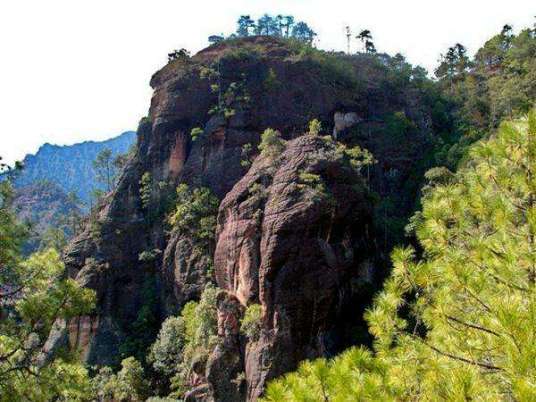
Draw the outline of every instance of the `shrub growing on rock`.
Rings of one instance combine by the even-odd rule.
[[[284,150],[285,144],[281,137],[281,133],[278,131],[271,128],[267,128],[261,135],[261,142],[258,147],[262,155],[266,155],[272,158],[276,157]]]
[[[163,324],[156,341],[151,347],[149,360],[155,370],[162,373],[171,378],[171,386],[172,392],[169,397],[181,397],[190,384],[192,368],[194,364],[204,366],[217,339],[217,332],[216,297],[219,290],[209,283],[203,292],[199,302],[191,301],[185,305],[179,317],[170,317]]]
[[[309,122],[309,134],[312,135],[319,135],[322,129],[321,122],[317,119],[313,119],[313,120]]]
[[[168,220],[173,228],[182,232],[191,234],[194,239],[201,242],[213,239],[215,235],[216,218],[219,201],[208,188],[196,188],[192,190],[185,184],[181,184],[177,187],[176,194],[177,196],[175,208]]]
[[[143,208],[147,210],[151,202],[152,184],[152,177],[150,172],[144,172],[139,182],[140,186],[140,196]]]
[[[133,357],[125,358],[121,363],[122,369],[116,374],[108,367],[101,368],[99,373],[92,379],[95,395],[99,400],[113,400],[131,402],[138,402],[145,401],[150,392],[149,384],[145,378],[145,374],[141,363]]]
[[[151,346],[148,360],[152,365],[155,370],[169,376],[176,373],[177,369],[183,358],[183,351],[186,341],[186,325],[182,317],[169,317],[163,323],[155,343]]]
[[[256,341],[260,335],[262,314],[262,306],[259,304],[250,304],[247,308],[241,321],[241,325],[240,330],[242,334],[246,336],[251,340]]]
[[[191,138],[194,142],[201,137],[203,133],[203,129],[199,127],[195,127],[194,129],[193,127],[190,133]]]

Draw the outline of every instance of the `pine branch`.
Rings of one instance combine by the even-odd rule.
[[[459,356],[443,351],[436,347],[417,337],[414,337],[414,339],[418,339],[420,341],[425,345],[439,354],[443,356],[475,366],[483,368],[490,370],[499,371],[503,371],[503,368],[491,364],[480,362],[465,358],[466,357]]]
[[[482,331],[493,335],[498,337],[502,336],[498,333],[494,331],[478,325],[465,322],[461,320],[449,315],[445,315],[445,317],[449,320],[453,321],[466,327]]]

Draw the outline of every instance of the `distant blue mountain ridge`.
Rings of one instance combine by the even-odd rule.
[[[102,150],[107,148],[112,151],[113,157],[126,153],[136,140],[136,133],[132,131],[127,131],[116,137],[103,141],[88,141],[72,145],[60,146],[47,143],[41,146],[35,155],[27,155],[23,161],[24,169],[17,176],[14,183],[16,189],[21,189],[43,181],[51,182],[55,184],[66,193],[74,192],[87,207],[90,203],[92,192],[96,189],[104,189],[103,183],[98,183],[93,165],[93,161]]]

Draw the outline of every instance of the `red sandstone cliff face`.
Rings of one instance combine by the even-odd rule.
[[[260,303],[263,311],[261,332],[258,340],[245,340],[244,367],[247,383],[247,400],[254,400],[260,395],[267,380],[296,367],[299,361],[324,355],[330,351],[330,342],[335,342],[341,331],[341,316],[346,304],[351,301],[352,284],[374,280],[365,269],[374,257],[375,246],[372,234],[372,204],[363,180],[332,141],[307,135],[290,142],[285,152],[279,158],[259,157],[250,170],[227,195],[221,204],[218,221],[218,240],[214,260],[218,285],[245,307],[253,303]],[[319,176],[319,183],[304,183],[301,177],[306,173]],[[232,400],[218,394],[217,400]],[[237,334],[227,333],[227,338],[231,338]]]
[[[355,136],[345,124],[338,136],[349,143],[360,143],[372,150],[379,163],[368,175],[380,194],[400,191],[426,149],[430,126],[426,111],[414,108],[418,95],[409,83],[404,92],[381,93],[380,88],[389,78],[383,66],[371,71],[367,60],[352,62],[350,70],[341,72],[337,65],[322,63],[302,55],[274,38],[256,37],[210,47],[190,59],[171,62],[151,78],[154,93],[149,114],[139,125],[137,151],[125,170],[117,188],[109,197],[98,218],[67,249],[65,261],[69,274],[97,292],[98,306],[94,315],[67,323],[58,323],[47,344],[48,351],[68,344],[81,347],[84,359],[91,364],[115,364],[120,358],[119,350],[127,337],[134,335],[132,325],[146,300],[145,284],[153,284],[159,304],[154,312],[158,321],[179,311],[186,301],[197,299],[207,281],[215,281],[225,292],[219,303],[219,345],[210,356],[204,377],[208,382],[190,393],[187,400],[214,398],[219,401],[254,400],[260,395],[267,380],[294,368],[301,359],[332,354],[356,340],[351,337],[360,311],[372,297],[362,289],[374,281],[379,253],[374,240],[373,204],[362,180],[330,141],[301,135],[311,119],[320,117],[327,133],[333,131],[335,112],[350,113],[353,123],[375,128],[377,135]],[[191,238],[170,230],[166,222],[171,197],[178,183],[207,187],[222,201],[218,219],[217,240],[206,253],[196,251]],[[274,159],[258,157],[250,168],[244,166],[242,147],[249,143],[254,151],[266,127],[278,128],[289,141],[286,152]],[[245,88],[249,102],[225,104],[235,112],[230,116],[208,113],[219,101],[219,95],[209,87],[215,83],[201,76],[204,68],[216,69],[220,75],[217,84],[224,89],[237,82]],[[403,109],[414,124],[411,147],[404,149],[381,135],[382,115]],[[246,306],[259,302],[263,312],[260,336],[254,341],[239,334],[239,323]],[[151,175],[149,204],[142,203],[140,181],[145,173]],[[326,196],[301,177],[304,172],[320,176]],[[203,127],[203,135],[194,142],[189,135],[193,127]],[[159,250],[152,260],[139,260],[141,252]],[[398,176],[387,183],[384,173],[396,167]],[[237,387],[233,381],[244,371],[246,379]],[[408,204],[416,194],[409,192],[404,200]],[[216,276],[207,271],[213,259]]]

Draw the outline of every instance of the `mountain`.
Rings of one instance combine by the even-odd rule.
[[[21,188],[32,185],[44,180],[54,183],[66,194],[74,192],[87,207],[90,203],[91,195],[94,189],[103,189],[102,185],[96,179],[96,175],[93,166],[93,162],[100,151],[106,148],[110,149],[114,156],[126,153],[136,140],[136,132],[128,131],[116,137],[103,141],[89,141],[67,146],[52,145],[47,143],[40,147],[36,155],[27,155],[23,161],[24,168],[15,181],[15,188]]]
[[[104,141],[89,141],[68,146],[60,146],[48,144],[43,144],[35,155],[27,155],[23,160],[24,169],[16,174],[13,181],[15,189],[14,208],[20,221],[28,223],[30,230],[29,238],[24,245],[24,253],[28,254],[36,250],[42,242],[56,241],[56,247],[74,235],[78,226],[73,220],[76,215],[79,220],[90,207],[93,189],[103,189],[103,183],[99,183],[92,163],[103,149],[110,149],[113,157],[126,153],[136,140],[136,132],[128,131],[114,138]],[[69,195],[74,193],[78,198]],[[49,237],[55,236],[55,240]]]
[[[269,380],[296,368],[303,359],[333,355],[356,343],[369,342],[362,315],[385,276],[391,247],[404,235],[403,228],[414,208],[425,172],[432,162],[439,133],[449,121],[437,120],[432,110],[444,100],[432,81],[400,56],[326,53],[292,41],[269,37],[252,37],[217,43],[192,57],[184,56],[171,61],[152,77],[153,96],[149,116],[140,121],[136,154],[126,165],[117,187],[98,213],[66,250],[65,265],[78,283],[97,291],[96,313],[67,322],[58,322],[44,349],[50,353],[65,346],[78,351],[88,364],[117,366],[122,359],[132,355],[148,364],[148,348],[155,340],[162,322],[179,315],[191,331],[174,344],[183,346],[181,364],[169,368],[182,384],[184,400],[256,401]],[[308,127],[315,118],[322,124],[319,135]],[[256,330],[243,332],[244,321]],[[169,386],[169,371],[162,384]]]

